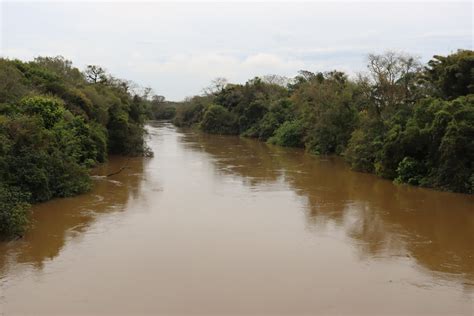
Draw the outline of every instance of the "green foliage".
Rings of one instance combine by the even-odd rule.
[[[194,97],[182,106],[177,108],[176,115],[173,121],[175,125],[182,127],[189,127],[199,123],[202,119],[206,106],[209,102],[207,98],[201,97]]]
[[[239,133],[250,136],[251,135],[255,137],[260,135],[257,131],[259,123],[269,111],[270,105],[278,102],[287,96],[287,90],[283,87],[276,84],[265,82],[258,77],[248,81],[245,85],[228,85],[215,94],[213,102],[222,106],[238,117],[238,127]]]
[[[353,131],[346,150],[344,153],[346,159],[354,170],[365,172],[375,172],[375,164],[379,153],[383,145],[383,139],[385,132],[385,126],[382,122],[373,119],[368,116],[367,113],[361,113],[360,120],[360,127]]]
[[[374,172],[380,176],[401,182],[439,188],[457,192],[472,193],[471,175],[474,171],[474,96],[470,95],[450,101],[445,101],[437,99],[425,99],[418,101],[415,105],[402,107],[385,123],[362,116],[361,121],[363,125],[352,133],[348,148],[345,153],[346,158],[356,170]]]
[[[267,141],[272,144],[288,147],[302,147],[303,145],[304,127],[300,121],[294,120],[296,121],[287,121],[282,124],[275,132],[274,136],[273,136]]]
[[[18,101],[27,91],[22,73],[17,67],[9,61],[0,57],[0,103],[13,103]]]
[[[236,116],[223,107],[219,105],[211,104],[207,109],[204,114],[202,121],[200,123],[200,128],[204,131],[211,133],[222,134],[238,134],[238,127],[237,120]]]
[[[27,202],[29,196],[17,188],[8,186],[0,182],[0,238],[14,238],[22,235],[28,225],[29,205]]]
[[[400,183],[406,183],[414,185],[418,185],[421,181],[423,176],[420,172],[423,168],[423,164],[410,157],[405,157],[399,164],[396,171],[398,176],[396,177],[395,182]]]
[[[441,56],[435,55],[432,60],[429,61],[425,77],[434,87],[438,95],[444,98],[451,99],[461,96],[474,93],[474,76],[473,72],[474,66],[474,52],[471,50],[457,50],[459,51],[448,56]]]
[[[45,128],[49,129],[53,127],[56,123],[60,121],[63,115],[64,111],[64,107],[62,103],[59,99],[48,97],[38,96],[23,99],[20,103],[20,110],[30,115],[38,115],[42,118]]]
[[[268,111],[263,100],[256,100],[245,107],[240,116],[238,122],[240,132],[244,132],[258,124],[258,123],[264,116]]]
[[[30,202],[44,201],[56,197],[69,196],[84,192],[89,188],[90,182],[87,170],[81,163],[81,156],[80,137],[77,137],[78,133],[72,129],[63,121],[59,122],[50,130],[44,128],[42,118],[38,116],[30,116],[21,114],[12,118],[1,125],[1,131],[9,140],[2,153],[3,167],[0,171],[5,182],[30,194]]]
[[[469,193],[474,193],[472,190],[472,182],[474,171],[474,95],[467,97],[461,97],[446,105],[451,108],[453,115],[445,130],[438,148],[439,158],[435,166],[434,179],[434,185],[448,190]]]
[[[460,50],[448,56],[435,56],[423,70],[417,58],[401,53],[389,52],[379,55],[368,55],[368,75],[360,75],[354,80],[339,71],[313,73],[309,71],[302,71],[285,87],[257,78],[252,79],[243,84],[229,84],[224,80],[216,80],[217,85],[208,91],[206,96],[194,97],[182,103],[177,109],[174,121],[177,126],[197,126],[206,132],[222,134],[239,134],[246,137],[252,137],[282,146],[304,147],[310,152],[316,154],[342,154],[354,170],[373,173],[396,182],[432,187],[456,192],[473,193],[474,179],[473,163],[474,159],[473,69],[474,53],[469,50]]]
[[[0,143],[0,177],[3,181],[0,185],[0,237],[13,237],[22,233],[27,224],[28,204],[48,200],[52,198],[72,196],[89,190],[91,183],[89,175],[89,168],[99,163],[106,161],[108,153],[135,155],[149,154],[144,139],[145,130],[143,126],[146,113],[150,107],[150,101],[144,97],[131,94],[128,82],[108,76],[106,80],[91,82],[85,81],[85,74],[73,67],[71,62],[61,57],[38,57],[35,61],[26,63],[16,60],[0,59]]]
[[[153,119],[158,120],[173,120],[176,115],[176,109],[174,106],[170,106],[162,105],[164,106],[154,107],[152,109],[152,115]]]
[[[357,121],[357,106],[359,97],[357,87],[347,79],[346,75],[340,72],[333,71],[325,74],[320,74],[313,80],[306,82],[301,82],[298,88],[293,92],[292,98],[297,108],[301,109],[302,114],[301,116],[307,131],[307,135],[305,141],[305,145],[309,151],[318,154],[329,154],[334,153],[341,154],[344,150]]]
[[[276,130],[286,121],[290,121],[294,119],[294,112],[292,103],[287,99],[278,100],[274,105],[273,104],[270,108],[259,122],[248,129],[243,133],[243,136],[251,137],[255,137],[261,140],[266,141],[272,136],[273,136]]]

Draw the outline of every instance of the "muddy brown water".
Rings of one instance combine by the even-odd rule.
[[[97,170],[92,192],[77,197],[55,200],[35,206],[32,215],[34,224],[22,240],[0,244],[0,315],[137,315],[141,314],[202,315],[423,315],[473,315],[474,308],[474,197],[394,184],[371,175],[351,171],[340,158],[315,157],[296,149],[279,148],[249,139],[202,134],[178,129],[167,123],[156,122],[149,126],[149,144],[155,153],[155,158],[113,158]],[[126,169],[113,177],[99,177],[117,170],[125,165]]]

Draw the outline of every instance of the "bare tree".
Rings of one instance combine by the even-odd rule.
[[[418,58],[402,53],[398,53],[389,51],[381,55],[371,54],[368,57],[369,79],[373,87],[371,95],[380,110],[398,104],[409,101],[413,92],[416,76],[421,69],[421,65]]]
[[[153,89],[150,87],[146,87],[142,88],[142,90],[141,97],[146,100],[150,100],[149,99],[153,97],[151,96],[155,93],[153,93]]]
[[[271,74],[263,76],[262,81],[269,84],[273,84],[278,85],[283,87],[287,86],[287,84],[291,81],[287,77],[274,74]]]
[[[203,93],[206,95],[211,95],[220,92],[227,86],[228,82],[229,81],[225,78],[221,77],[217,77],[211,81],[211,84],[207,87],[203,89]]]
[[[93,65],[88,65],[85,71],[84,70],[85,78],[88,82],[90,82],[95,84],[98,83],[103,83],[107,81],[107,77],[105,69],[99,66]]]
[[[165,101],[165,97],[160,95],[153,95],[152,100],[153,103],[163,103]]]

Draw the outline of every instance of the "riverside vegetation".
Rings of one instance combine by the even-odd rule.
[[[144,142],[144,123],[149,113],[150,104],[148,100],[149,89],[145,89],[143,94],[135,93],[131,82],[114,78],[99,66],[88,66],[84,73],[72,66],[71,62],[61,57],[40,57],[31,62],[24,62],[17,60],[0,59],[0,238],[14,238],[22,235],[27,226],[30,203],[42,202],[57,197],[67,197],[82,193],[90,189],[91,183],[88,169],[107,160],[108,154],[133,155],[150,154]]]
[[[244,84],[229,84],[223,79],[216,79],[204,95],[192,97],[176,108],[174,123],[179,126],[195,126],[208,133],[242,135],[282,146],[303,147],[313,154],[333,154],[342,155],[354,170],[373,173],[396,182],[470,194],[474,193],[474,53],[470,50],[460,50],[448,56],[435,56],[424,66],[414,57],[400,53],[388,52],[383,55],[368,55],[368,72],[351,79],[341,71],[319,72],[300,71],[298,76],[290,80],[275,75],[252,79]]]
[[[238,135],[254,138],[281,146],[303,147],[312,154],[342,154],[354,170],[373,173],[398,182],[464,193],[474,193],[474,51],[461,50],[448,56],[435,56],[424,68],[415,57],[390,52],[382,55],[369,55],[368,72],[351,79],[341,71],[319,72],[300,71],[292,80],[274,75],[251,79],[243,85],[229,84],[220,78],[202,95],[189,98],[183,102],[169,102],[160,96],[153,96],[150,89],[137,90],[131,82],[115,78],[100,67],[90,65],[82,72],[62,57],[40,57],[30,62],[0,58],[0,238],[14,238],[22,235],[28,224],[29,205],[58,197],[72,196],[89,190],[91,184],[89,169],[107,160],[108,154],[133,155],[148,155],[149,151],[144,141],[144,123],[146,119],[172,119],[177,126],[193,126],[209,133]]]

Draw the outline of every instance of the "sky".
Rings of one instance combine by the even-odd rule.
[[[353,75],[366,69],[366,58],[369,53],[381,53],[391,50],[413,54],[426,63],[433,55],[449,54],[460,48],[473,50],[473,8],[471,2],[415,2],[399,1],[395,2],[329,1],[256,2],[242,1],[198,2],[122,1],[118,2],[88,1],[0,1],[0,56],[28,60],[38,56],[62,56],[73,61],[76,67],[83,69],[89,64],[100,65],[116,77],[132,80],[142,86],[150,86],[155,93],[177,101],[199,93],[216,77],[226,77],[229,82],[242,83],[253,77],[274,74],[291,77],[297,74],[298,70],[320,71],[341,70]]]

